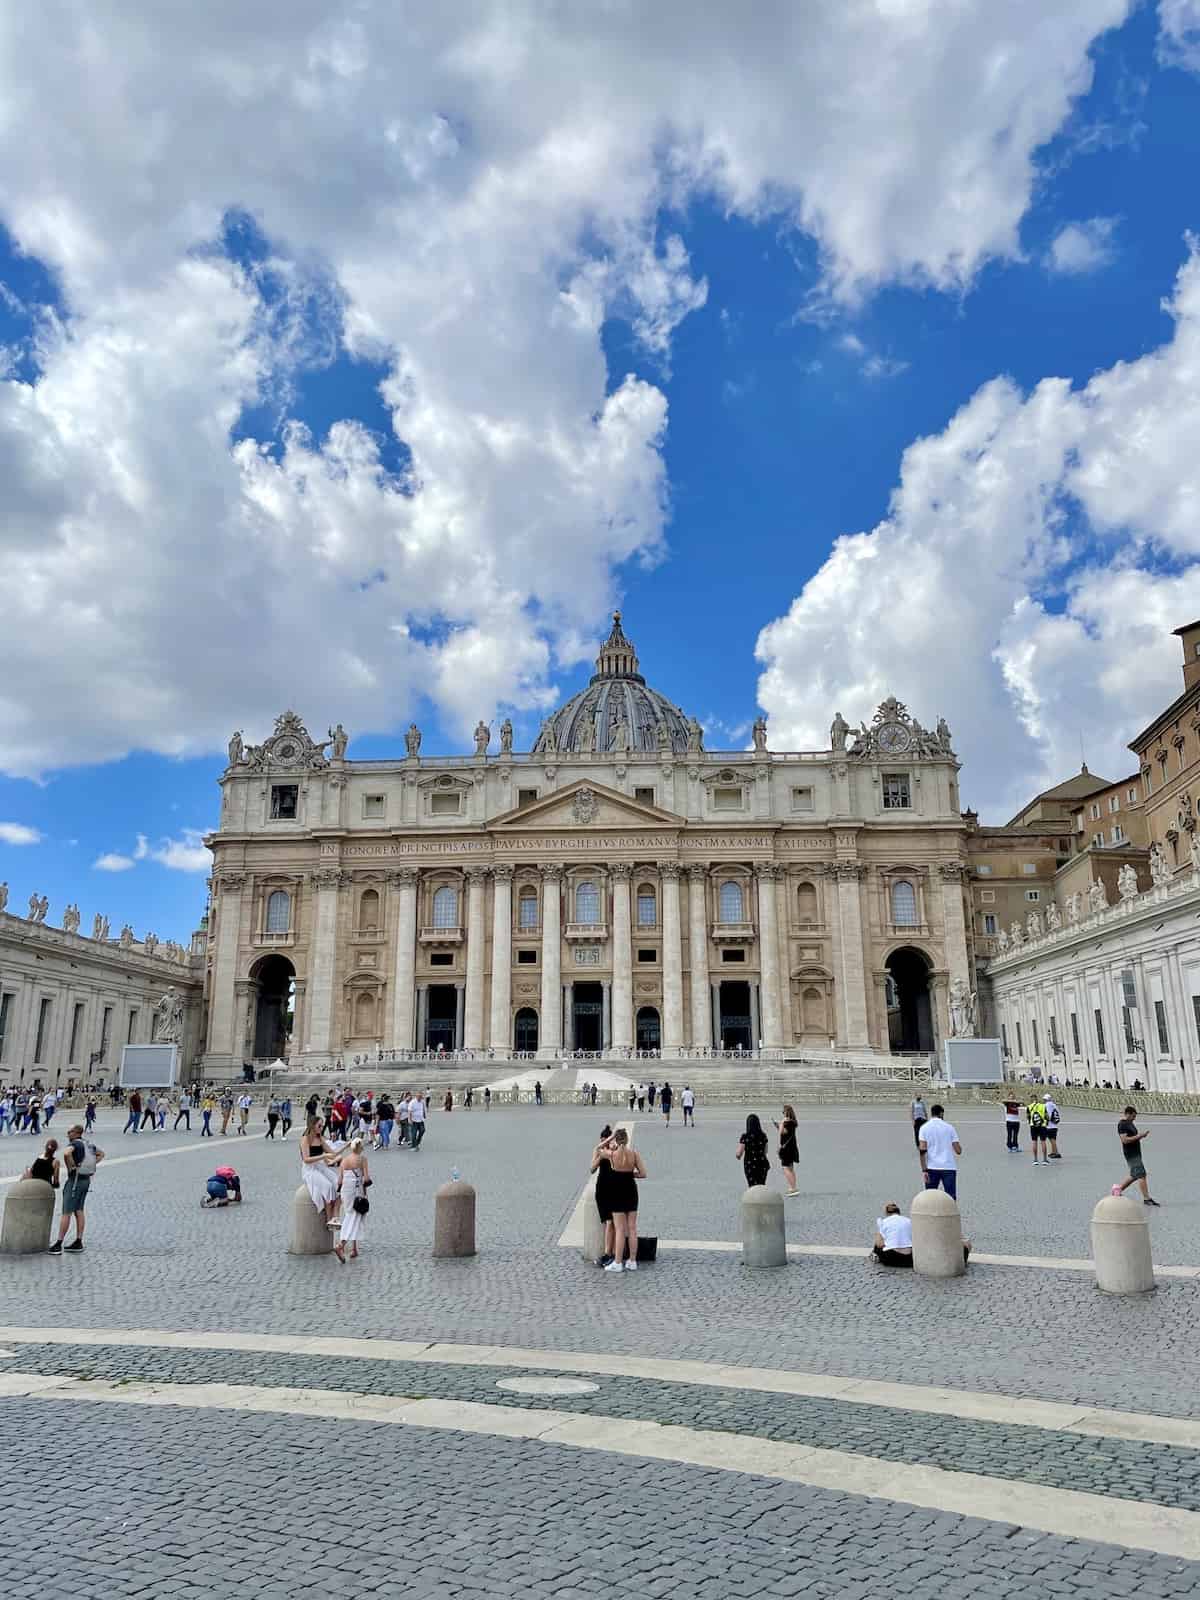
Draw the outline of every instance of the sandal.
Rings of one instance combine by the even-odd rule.
[[[333,1252],[340,1264],[346,1264],[346,1259],[341,1244],[334,1246]]]

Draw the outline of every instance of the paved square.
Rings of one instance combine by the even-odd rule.
[[[733,1153],[745,1108],[700,1108],[694,1131],[649,1114],[631,1119],[649,1174],[641,1195],[642,1231],[699,1248],[668,1249],[638,1275],[602,1275],[560,1242],[574,1215],[604,1108],[530,1107],[434,1114],[423,1151],[378,1153],[363,1258],[352,1265],[285,1255],[288,1207],[299,1178],[296,1143],[166,1132],[127,1137],[105,1112],[99,1141],[109,1154],[90,1195],[88,1248],[78,1258],[1,1257],[0,1443],[9,1462],[0,1535],[4,1571],[28,1574],[11,1593],[69,1579],[79,1549],[87,1554],[83,1594],[351,1591],[429,1595],[595,1594],[612,1585],[650,1595],[987,1593],[1178,1594],[1200,1581],[1200,1412],[1193,1354],[1200,1276],[1164,1275],[1152,1297],[1101,1297],[1089,1273],[1052,1264],[1088,1255],[1088,1216],[1122,1165],[1111,1118],[1066,1112],[1060,1162],[1045,1170],[1005,1151],[1001,1115],[987,1108],[950,1109],[964,1145],[959,1198],[977,1252],[1044,1260],[1043,1267],[974,1264],[965,1278],[943,1283],[888,1272],[865,1260],[874,1218],[886,1198],[908,1204],[920,1181],[905,1107],[802,1109],[800,1198],[786,1205],[789,1243],[812,1248],[778,1271],[752,1272],[734,1250],[744,1183]],[[1193,1184],[1200,1126],[1162,1118],[1145,1149],[1162,1210],[1150,1214],[1156,1264],[1200,1269]],[[480,1255],[464,1262],[431,1259],[433,1193],[456,1166],[478,1189]],[[61,1495],[66,1454],[44,1446],[68,1430],[105,1469],[72,1486],[34,1565],[24,1533]],[[203,1182],[219,1159],[238,1166],[248,1198],[241,1209],[200,1210]],[[0,1178],[20,1173],[36,1142],[0,1141]],[[336,1525],[347,1471],[352,1521],[367,1534],[347,1543]],[[538,1374],[584,1377],[574,1393],[539,1394]],[[416,1507],[419,1527],[407,1542],[386,1532]],[[135,1505],[136,1543],[117,1533]]]

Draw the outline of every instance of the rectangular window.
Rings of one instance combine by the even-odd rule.
[[[657,919],[656,904],[656,897],[652,890],[643,891],[639,890],[636,901],[636,914],[637,926],[645,928],[655,928]]]
[[[993,867],[989,864],[977,864],[974,869],[977,875],[991,875],[993,871]]]
[[[1090,815],[1093,820],[1099,820],[1101,813],[1100,807],[1098,803],[1093,802],[1090,807]]]
[[[980,903],[985,904],[994,904],[996,900],[996,892],[992,890],[981,890],[979,895]]]
[[[1070,1021],[1073,1050],[1073,1054],[1075,1058],[1081,1057],[1082,1053],[1077,1014],[1073,1011],[1070,1015]]]
[[[745,958],[745,954],[744,950],[738,949],[726,949],[722,951],[722,961],[727,964],[744,963]]]
[[[1061,1045],[1058,1037],[1056,1016],[1051,1014],[1049,1020],[1049,1036],[1051,1049],[1053,1053],[1057,1054],[1061,1053]]]
[[[532,804],[537,800],[539,793],[538,788],[520,788],[518,791],[518,809]]]
[[[12,993],[2,993],[0,997],[0,1063],[5,1059],[5,1045],[12,1002],[14,997]],[[1200,1028],[1200,1013],[1198,1013],[1198,1028]]]
[[[1118,823],[1113,826],[1112,835],[1112,840],[1114,845],[1124,842],[1125,836],[1122,826]]]
[[[635,787],[634,794],[635,801],[653,806],[655,802],[655,789],[651,786],[641,786]]]
[[[907,809],[911,807],[911,798],[909,773],[884,773],[882,778],[883,792],[883,808],[888,810],[897,809]]]
[[[111,1031],[112,1007],[107,1005],[103,1010],[102,1019],[102,1026],[100,1044],[100,1060],[106,1060]]]
[[[1132,1015],[1130,1009],[1127,1005],[1122,1005],[1122,1022],[1126,1053],[1131,1056],[1134,1052],[1134,1037],[1132,1023]]]
[[[365,819],[381,819],[385,817],[386,811],[386,796],[382,794],[368,794],[363,796],[363,815]]]
[[[989,913],[984,915],[984,932],[986,936],[995,936],[997,933],[997,918],[995,914]]]
[[[743,802],[743,790],[739,787],[715,787],[713,791],[713,809],[722,810],[741,811]]]
[[[653,948],[639,948],[637,952],[637,959],[640,964],[655,964],[657,957],[657,951]]]
[[[1023,1058],[1024,1053],[1023,1051],[1022,1030],[1020,1021],[1015,1021],[1015,1032],[1018,1058]]]
[[[1133,805],[1137,803],[1137,790],[1134,786],[1126,790],[1126,799],[1128,804]]]
[[[1039,1030],[1036,1018],[1031,1020],[1031,1025],[1033,1048],[1033,1052],[1036,1059],[1040,1054]]]
[[[1197,1037],[1198,1046],[1200,1046],[1200,996],[1193,994],[1192,999],[1193,1014]],[[2,1042],[3,1030],[0,1026],[0,1049],[2,1049]]]
[[[34,1052],[34,1065],[41,1064],[43,1057],[43,1053],[49,1021],[52,1003],[51,999],[45,997],[40,1000]]]
[[[430,797],[430,809],[432,815],[458,815],[461,807],[461,798],[459,792],[435,792]]]
[[[536,965],[537,961],[537,953],[536,949],[528,949],[524,948],[517,951],[517,963],[521,965]]]
[[[1102,1014],[1100,1008],[1095,1008],[1094,1013],[1094,1021],[1098,1055],[1102,1056],[1106,1054],[1105,1038]]]
[[[299,785],[289,784],[274,784],[271,788],[271,797],[270,816],[272,820],[295,820],[297,816]]]
[[[1001,1022],[1001,1033],[1002,1051],[1003,1055],[1007,1057],[1009,1053],[1007,1030],[1007,1025]]]
[[[1040,890],[1035,889],[1025,891],[1024,897],[1027,902],[1035,903],[1040,901]]]
[[[71,1027],[68,1060],[68,1065],[75,1065],[77,1058],[78,1042],[86,1005],[82,1002],[77,1002],[74,1007]]]
[[[1108,806],[1110,814],[1115,813],[1119,810],[1120,804],[1119,796],[1114,795],[1109,797]]]
[[[1027,863],[1022,863],[1022,871],[1023,875],[1030,876],[1036,875],[1037,868],[1035,863]]]
[[[793,787],[791,793],[791,803],[793,811],[814,811],[814,791],[812,787],[804,787]]]
[[[454,956],[452,952],[432,952],[429,959],[431,966],[446,967],[453,965]]]
[[[135,1040],[136,1026],[139,1014],[137,1009],[131,1009],[129,1014],[127,1032],[127,1043],[132,1044]]]
[[[1159,1054],[1164,1056],[1169,1054],[1170,1048],[1164,1002],[1156,999],[1154,1005]]]

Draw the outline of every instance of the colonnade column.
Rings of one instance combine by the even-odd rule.
[[[624,863],[615,863],[611,869],[613,884],[613,984],[612,1007],[612,1045],[614,1050],[631,1049],[634,1044],[632,954],[630,907],[630,889],[631,867]]]
[[[217,878],[216,933],[212,995],[210,1006],[208,1051],[213,1054],[234,1057],[235,1039],[240,1047],[240,1037],[236,1034],[235,983],[237,971],[242,895],[245,879],[243,875],[223,874]]]
[[[762,1043],[765,1050],[776,1050],[782,1047],[782,1022],[778,936],[778,923],[776,907],[776,884],[782,875],[780,866],[768,864],[757,867],[759,923],[758,936],[761,982]]]
[[[484,991],[486,964],[485,896],[486,892],[486,868],[473,866],[464,868],[468,886],[466,979],[463,1024],[461,1032],[462,1048],[481,1049],[483,1045]]]
[[[674,862],[661,863],[659,870],[662,884],[663,918],[663,1009],[662,1046],[664,1053],[676,1054],[684,1043],[682,988],[682,958],[679,886],[680,865]]]
[[[711,997],[709,987],[708,946],[706,888],[707,872],[705,868],[693,865],[687,869],[689,885],[689,960],[691,1007],[691,1044],[693,1048],[710,1047],[714,1041]]]
[[[840,861],[831,868],[837,883],[837,910],[841,964],[837,977],[841,995],[845,1043],[849,1047],[869,1047],[860,885],[866,871],[865,865],[857,862]]]
[[[539,1023],[539,1058],[553,1058],[559,1054],[561,1046],[561,918],[560,885],[563,868],[557,864],[548,864],[542,868],[542,956],[541,999]]]
[[[512,895],[513,865],[502,862],[493,868],[492,984],[489,1044],[493,1050],[507,1052],[512,1046],[510,1034],[512,947]]]
[[[333,994],[336,948],[338,890],[343,876],[337,869],[322,869],[311,874],[317,898],[314,921],[313,946],[310,982],[308,1051],[326,1054],[332,1051]]]
[[[401,868],[392,874],[391,880],[398,893],[398,907],[394,978],[392,1035],[394,1048],[401,1050],[414,1049],[415,971],[418,871],[414,868]]]

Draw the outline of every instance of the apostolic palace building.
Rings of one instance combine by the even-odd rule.
[[[945,722],[926,730],[893,698],[858,730],[835,716],[827,750],[772,752],[760,719],[751,750],[707,751],[700,726],[647,684],[618,613],[588,686],[549,717],[528,754],[512,750],[512,725],[477,727],[473,755],[425,758],[411,726],[404,755],[388,761],[350,760],[341,725],[318,745],[290,711],[260,747],[232,738],[216,832],[208,940],[206,1074],[219,1075],[285,1052],[296,1067],[377,1051],[467,1050],[554,1058],[574,1050],[679,1054],[760,1049],[768,1059],[809,1046],[846,1051],[931,1051],[949,1031],[948,993],[975,989],[957,767]]]

